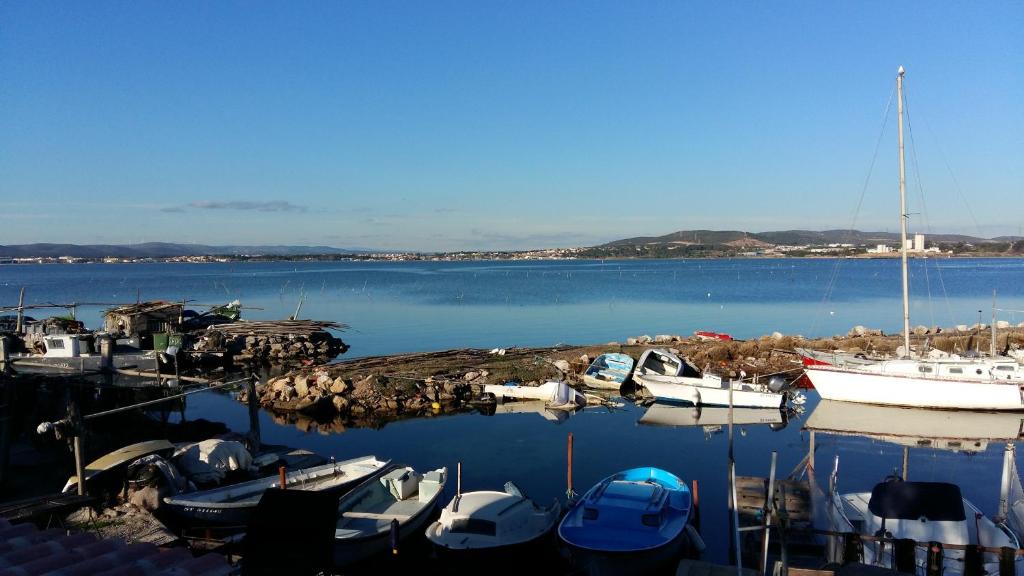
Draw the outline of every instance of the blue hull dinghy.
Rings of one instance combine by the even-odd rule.
[[[559,538],[569,545],[575,567],[591,574],[642,573],[655,570],[677,559],[686,535],[692,507],[691,491],[681,479],[662,469],[646,467],[626,470],[604,479],[588,491],[564,517],[558,528]]]
[[[599,389],[619,390],[623,383],[629,378],[634,366],[634,359],[628,355],[619,353],[609,353],[598,356],[588,368],[583,377],[584,384],[589,387]]]

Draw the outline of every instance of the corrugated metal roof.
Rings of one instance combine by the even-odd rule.
[[[239,573],[223,556],[213,553],[195,557],[185,548],[163,549],[149,543],[126,544],[116,539],[101,540],[88,533],[67,534],[64,530],[52,529],[38,531],[33,524],[13,524],[0,517],[0,575],[46,575],[61,576],[159,574],[185,576],[224,576]]]

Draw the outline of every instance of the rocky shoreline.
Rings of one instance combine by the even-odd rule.
[[[580,388],[582,375],[591,361],[600,354],[610,352],[626,353],[637,359],[646,349],[663,348],[690,359],[699,369],[724,376],[749,378],[780,374],[792,380],[801,376],[801,364],[795,349],[801,347],[891,356],[903,343],[902,335],[885,335],[881,331],[857,326],[844,336],[814,339],[777,333],[750,340],[720,341],[674,335],[641,336],[601,345],[567,346],[497,350],[466,349],[362,358],[295,370],[257,386],[258,404],[273,412],[280,423],[291,423],[307,431],[338,432],[353,426],[379,426],[391,420],[470,410],[486,385],[514,381],[530,387],[558,379]],[[915,344],[954,353],[989,349],[991,336],[984,325],[943,330],[921,327],[913,330]],[[1024,347],[1024,326],[1003,326],[998,337],[999,351]],[[243,392],[238,399],[246,403],[249,397]]]

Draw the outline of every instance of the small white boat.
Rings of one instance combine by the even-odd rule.
[[[439,520],[431,524],[426,531],[426,538],[440,549],[454,551],[489,550],[528,544],[548,534],[559,519],[561,507],[557,499],[547,507],[541,507],[523,495],[515,485],[509,482],[503,491],[481,491],[469,492],[458,495],[442,510]]]
[[[277,488],[281,485],[279,474],[242,483],[164,498],[164,503],[168,510],[181,517],[193,521],[225,525],[242,526],[247,523],[267,488]],[[339,492],[357,483],[378,475],[388,463],[373,456],[368,456],[300,470],[286,472],[285,488],[313,491]]]
[[[894,477],[877,484],[871,492],[850,493],[834,497],[833,504],[839,530],[874,536],[881,534],[896,540],[909,539],[921,544],[939,542],[945,545],[980,545],[990,548],[1020,548],[1017,539],[1004,525],[994,523],[969,501],[962,497],[959,487],[953,484],[937,482],[911,482]],[[894,552],[895,541],[882,542],[864,542],[864,563],[894,568],[899,554]],[[946,548],[943,552],[943,567],[941,573],[948,575],[965,573],[965,550]],[[999,559],[997,554],[986,552],[981,554],[980,567],[983,574],[999,574]],[[913,554],[915,566],[907,568],[918,574],[925,574],[927,551],[926,546],[915,546]],[[1018,555],[1014,560],[1019,566],[1021,561]]]
[[[678,356],[664,349],[651,349],[644,352],[636,364],[634,379],[638,376],[649,376],[653,375],[670,376],[683,376],[700,377],[700,370],[687,359]]]
[[[548,408],[576,409],[587,404],[587,400],[585,396],[562,381],[550,381],[538,386],[524,386],[512,384],[496,385],[486,385],[483,392],[492,394],[499,399],[510,399],[539,400],[544,401]]]
[[[770,390],[768,386],[738,381],[728,381],[714,375],[706,374],[699,378],[675,376],[666,376],[652,375],[635,377],[636,381],[658,400],[670,402],[681,402],[696,405],[727,406],[753,408],[781,408],[785,401],[786,394]]]
[[[585,372],[582,379],[585,385],[592,388],[611,390],[619,390],[624,382],[629,378],[634,366],[634,360],[629,355],[617,353],[608,353],[599,355]]]
[[[398,524],[398,540],[404,539],[414,534],[421,534],[435,511],[447,479],[447,468],[440,468],[421,475],[412,468],[403,466],[390,466],[381,477],[364,482],[339,500],[333,557],[336,568],[347,566],[388,550],[391,545],[391,533],[393,520]]]

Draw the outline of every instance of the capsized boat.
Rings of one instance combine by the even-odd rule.
[[[634,359],[627,354],[615,353],[606,353],[599,356],[594,360],[583,375],[583,381],[586,386],[599,389],[619,390],[624,382],[629,378],[634,366]]]
[[[159,455],[168,457],[174,452],[175,446],[166,440],[152,440],[129,445],[113,451],[86,465],[83,471],[87,487],[102,477],[122,468],[134,461],[150,455]],[[71,475],[61,492],[68,493],[77,489],[78,477]]]
[[[270,488],[279,488],[281,483],[278,474],[246,482],[164,498],[163,502],[169,511],[182,518],[193,522],[235,526],[244,526],[260,501],[264,491]],[[338,462],[334,462],[311,468],[288,471],[285,477],[285,488],[315,491],[340,492],[368,478],[373,478],[381,474],[389,462],[380,460],[373,455]]]
[[[692,507],[691,494],[686,484],[672,473],[658,468],[646,467],[626,470],[605,478],[585,493],[560,522],[557,535],[569,546],[575,564],[591,573],[616,573],[626,569],[630,573],[642,573],[659,568],[676,558],[685,540]]]
[[[338,507],[338,519],[335,532],[334,563],[337,568],[353,564],[387,550],[391,544],[392,521],[398,522],[398,540],[422,533],[436,509],[438,500],[444,488],[447,478],[447,468],[441,468],[421,474],[408,466],[392,465],[385,470],[382,476],[368,480],[341,498]]]
[[[587,404],[587,398],[564,382],[558,381],[550,381],[538,386],[524,386],[516,384],[486,385],[483,392],[492,394],[499,399],[519,399],[544,401],[549,408],[555,408],[574,409]]]
[[[561,506],[557,499],[547,506],[542,507],[523,495],[513,483],[507,482],[503,491],[478,491],[459,494],[442,510],[439,520],[431,524],[426,530],[426,538],[440,549],[454,551],[487,550],[524,545],[541,538],[552,530],[560,516]]]
[[[979,545],[989,548],[1019,548],[1019,541],[1005,525],[995,523],[962,495],[958,485],[941,482],[918,482],[904,481],[898,477],[891,477],[868,492],[842,494],[833,498],[834,516],[838,531],[853,532],[869,536],[884,535],[895,540],[909,539],[921,544],[939,542],[945,545]],[[864,563],[895,568],[924,575],[928,552],[926,546],[915,546],[911,555],[904,556],[895,550],[899,542],[864,541]],[[967,560],[964,549],[943,549],[943,566],[941,573],[946,575],[972,573],[999,574],[999,556],[990,552],[982,552],[977,559],[979,572],[965,566]],[[902,567],[896,565],[902,561],[909,563],[913,565]],[[1015,560],[1020,566],[1021,559],[1018,555]]]

